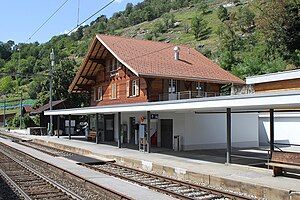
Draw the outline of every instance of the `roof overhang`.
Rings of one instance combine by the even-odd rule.
[[[287,71],[281,72],[273,73],[262,75],[255,76],[249,77],[246,78],[246,84],[255,84],[271,82],[287,80],[296,79],[300,79],[300,70],[289,70],[291,71]]]
[[[182,100],[169,101],[161,102],[153,102],[133,104],[129,104],[106,106],[102,106],[79,108],[60,110],[47,111],[43,114],[48,115],[81,115],[101,113],[103,114],[110,113],[114,113],[123,112],[121,113],[144,112],[148,111],[157,112],[182,112],[213,111],[211,112],[220,111],[224,111],[228,108],[230,108],[234,111],[245,110],[270,109],[287,109],[300,108],[300,91],[290,91],[288,92],[267,93],[259,94],[238,95],[230,96],[226,96],[196,99]]]

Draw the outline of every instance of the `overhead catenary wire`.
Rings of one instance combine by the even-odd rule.
[[[62,9],[66,4],[69,0],[65,0],[50,16],[33,32],[29,37],[27,41],[27,42],[32,39],[33,36],[41,30],[41,28],[45,26],[50,20],[52,18],[58,13],[58,11]]]
[[[69,35],[71,33],[83,24],[92,18],[100,12],[106,8],[114,2],[117,0],[111,0],[110,2],[106,4],[93,14],[87,18],[71,30],[69,31],[67,35]]]

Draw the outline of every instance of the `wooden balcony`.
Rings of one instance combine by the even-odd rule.
[[[177,100],[187,99],[200,98],[205,98],[219,96],[220,94],[216,92],[211,92],[187,91],[179,91],[181,92],[171,93],[167,93],[159,94],[158,101],[162,101]]]

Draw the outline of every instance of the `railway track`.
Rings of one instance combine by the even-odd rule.
[[[46,177],[34,169],[25,165],[19,161],[14,158],[10,157],[7,153],[0,151],[0,173],[6,180],[6,181],[10,183],[16,191],[18,191],[24,199],[66,199],[64,200],[73,199],[83,199],[67,189],[56,182]]]
[[[113,176],[133,182],[150,188],[177,198],[182,199],[191,200],[189,199],[212,200],[221,200],[238,199],[242,199],[246,200],[255,199],[239,194],[237,194],[221,191],[215,189],[197,185],[188,183],[170,178],[146,172],[139,170],[126,167],[113,163],[108,163],[99,165],[94,165],[82,164],[82,165],[91,169]]]
[[[257,199],[256,197],[238,193],[229,192],[209,187],[197,185],[158,175],[135,169],[109,162],[104,164],[80,164],[86,167],[99,172],[135,183],[169,195],[181,199],[193,199],[218,200],[241,199]],[[58,156],[62,155],[71,154],[70,152],[62,151],[58,149],[42,145],[31,142],[22,142],[22,144],[35,149],[49,154],[53,156]]]
[[[96,185],[93,183],[55,166],[44,162],[29,155],[13,148],[0,142],[0,184],[11,189],[19,198],[8,198],[7,195],[3,199],[57,199],[89,199],[94,200],[109,199],[117,200],[130,199],[130,198],[112,190]],[[1,177],[3,180],[1,183]],[[1,194],[0,199],[1,200]]]

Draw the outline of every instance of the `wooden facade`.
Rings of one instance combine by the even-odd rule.
[[[286,90],[296,90],[300,89],[300,77],[299,79],[295,79],[285,80],[270,82],[254,84],[254,88],[255,92],[265,92],[269,91]]]
[[[105,57],[101,66],[96,72],[94,84],[90,85],[91,93],[91,106],[124,104],[159,101],[181,99],[186,99],[210,96],[218,96],[220,93],[221,84],[196,81],[180,80],[175,78],[151,77],[138,77],[125,66],[120,63],[112,54],[108,53]],[[171,79],[174,89],[170,88],[170,83]],[[201,87],[201,94],[199,94],[200,89],[197,87]],[[174,97],[171,98],[172,94]]]

